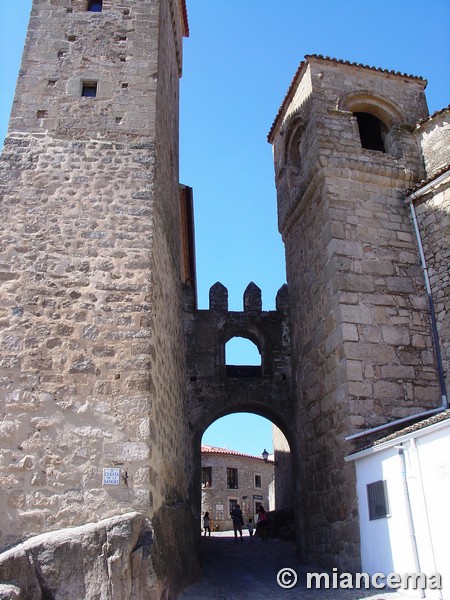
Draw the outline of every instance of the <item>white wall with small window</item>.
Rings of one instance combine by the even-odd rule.
[[[448,541],[450,537],[450,520],[448,516],[448,508],[450,501],[450,410],[445,413],[405,429],[373,446],[346,458],[347,461],[354,461],[356,469],[361,548],[362,572],[387,574],[419,572],[429,576],[437,572],[442,576],[443,590],[426,589],[426,597],[450,600],[450,563],[448,559]]]

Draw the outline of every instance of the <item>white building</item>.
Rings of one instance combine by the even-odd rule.
[[[380,440],[368,448],[351,455],[346,460],[355,462],[360,525],[362,572],[372,574],[377,573],[390,574],[423,573],[427,578],[426,590],[417,590],[419,597],[450,599],[450,410],[446,410]],[[435,572],[441,575],[442,590],[432,589],[438,582]]]

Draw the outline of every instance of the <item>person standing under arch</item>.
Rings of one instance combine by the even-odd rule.
[[[268,539],[269,529],[269,522],[267,514],[262,504],[258,509],[258,519],[256,527],[256,535],[260,537],[264,541]]]
[[[239,504],[237,504],[231,512],[231,516],[233,523],[234,534],[235,538],[235,542],[237,542],[238,536],[239,531],[241,542],[243,542],[242,527],[244,523],[243,514]]]

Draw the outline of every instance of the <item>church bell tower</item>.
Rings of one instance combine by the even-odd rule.
[[[306,559],[348,570],[359,567],[359,540],[353,466],[343,460],[354,448],[347,436],[435,407],[440,402],[424,286],[414,235],[404,198],[406,192],[423,174],[423,165],[412,127],[428,115],[424,92],[426,82],[421,78],[314,55],[302,61],[268,135],[274,152],[279,228],[285,244],[292,357],[293,394],[298,408],[297,432],[301,439],[301,455],[297,458],[303,469],[300,485],[303,548]]]

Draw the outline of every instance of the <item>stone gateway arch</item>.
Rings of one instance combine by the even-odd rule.
[[[179,79],[182,73],[182,40],[189,34],[185,0],[34,0],[9,127],[0,162],[1,221],[0,466],[0,580],[17,587],[23,598],[44,598],[81,589],[88,598],[97,582],[105,598],[170,598],[199,574],[200,440],[209,423],[230,412],[249,411],[268,417],[285,433],[289,446],[297,541],[303,561],[357,571],[360,561],[354,466],[343,459],[369,440],[373,429],[446,408],[450,327],[448,316],[448,182],[449,146],[448,109],[428,116],[422,78],[310,54],[301,63],[269,131],[268,142],[273,146],[279,227],[286,249],[287,284],[278,293],[275,311],[262,311],[260,290],[251,282],[244,292],[243,312],[228,311],[226,288],[217,283],[211,290],[208,310],[196,307],[192,190],[178,181]],[[235,369],[224,361],[224,346],[234,335],[249,338],[261,352],[261,366]],[[432,274],[424,284],[423,270]]]

